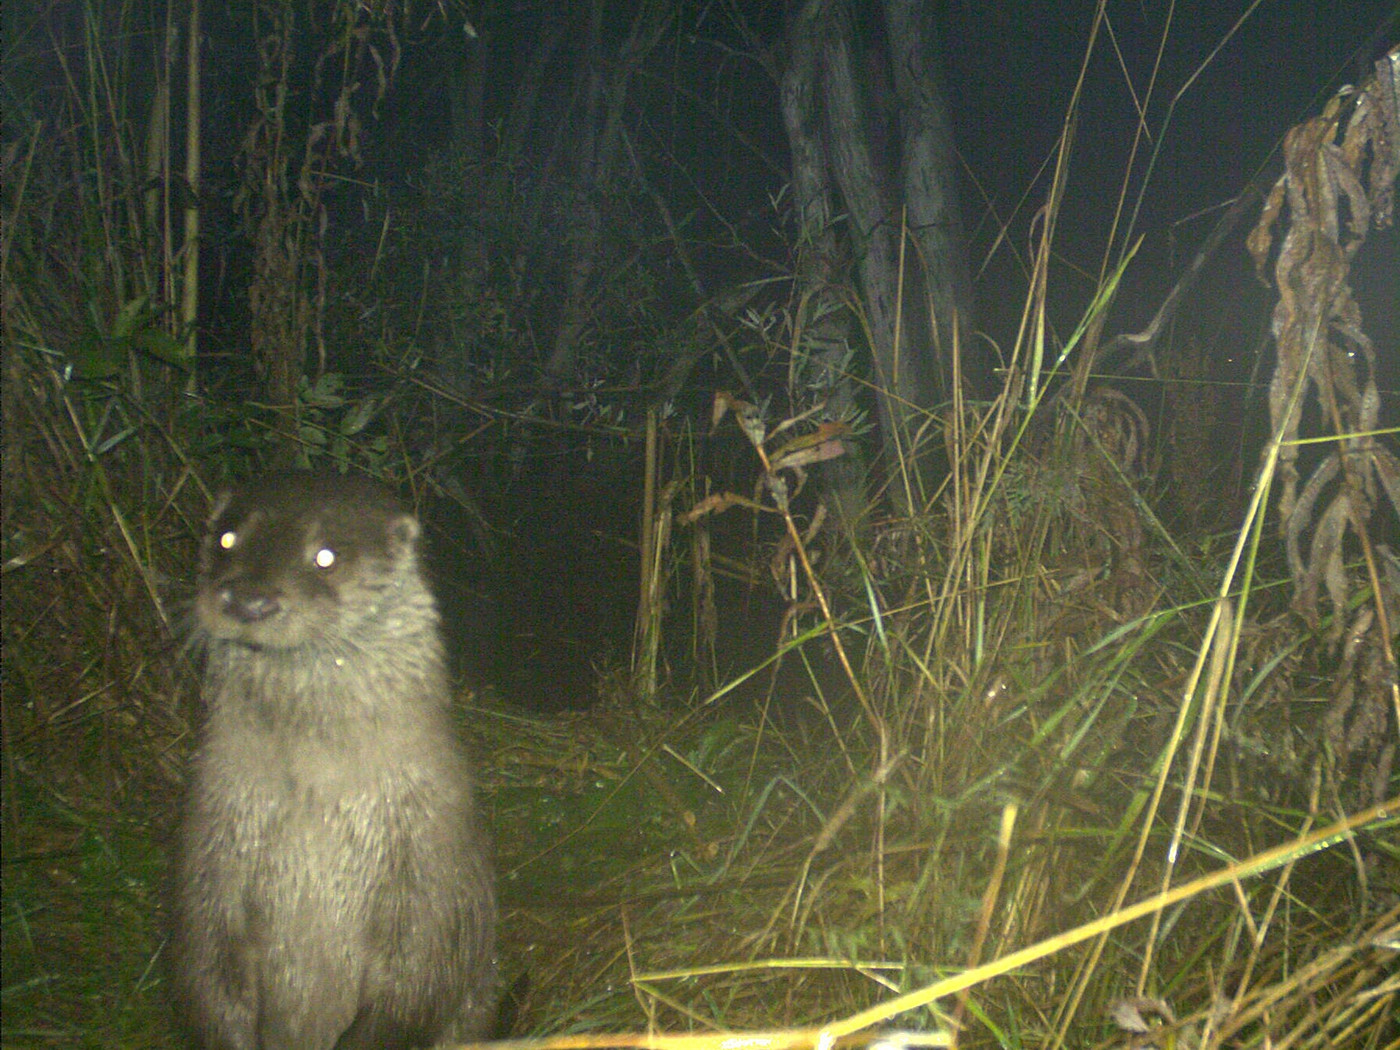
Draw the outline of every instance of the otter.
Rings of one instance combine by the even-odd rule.
[[[204,721],[191,762],[170,877],[168,959],[177,1013],[195,1045],[222,1050],[342,1050],[373,1047],[411,1048],[485,1036],[495,1005],[495,888],[489,847],[473,800],[473,775],[453,732],[438,612],[419,561],[420,524],[387,490],[365,479],[288,473],[232,489],[218,498],[201,547],[193,633],[205,650]]]

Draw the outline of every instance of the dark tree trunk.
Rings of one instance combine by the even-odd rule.
[[[919,356],[926,348],[910,338],[907,326],[917,318],[908,300],[902,303],[899,260],[900,213],[895,170],[871,153],[870,130],[880,116],[871,112],[856,77],[848,13],[843,12],[831,21],[833,30],[823,49],[823,81],[828,161],[849,215],[851,245],[872,347],[879,398],[879,417],[887,456],[896,457],[909,451],[911,413],[933,404],[937,393]]]
[[[828,418],[839,419],[849,414],[855,403],[855,384],[845,370],[848,347],[856,330],[839,290],[841,247],[834,222],[836,203],[823,143],[820,65],[820,45],[829,33],[829,4],[808,1],[791,15],[788,30],[790,61],[782,79],[782,109],[791,152],[793,189],[799,225],[797,275],[804,305],[801,312],[802,340],[815,366],[812,381],[826,399]],[[864,517],[864,459],[851,444],[848,454],[826,464],[826,487],[835,516],[849,529]]]
[[[675,14],[671,6],[656,0],[642,0],[633,19],[629,36],[614,55],[607,54],[601,33],[607,6],[602,0],[594,0],[590,12],[583,69],[579,70],[576,105],[579,133],[567,143],[576,159],[570,203],[565,218],[565,299],[553,344],[543,370],[552,383],[563,384],[572,376],[581,339],[587,325],[592,299],[597,289],[599,268],[606,256],[602,204],[622,175],[624,116],[631,78],[658,43]]]
[[[958,347],[966,389],[978,394],[990,394],[991,370],[966,338],[971,331],[972,285],[957,185],[956,157],[943,84],[939,41],[931,5],[923,0],[885,0],[884,7],[902,149],[902,188],[909,230],[918,245],[934,329],[938,373],[943,379],[943,397],[951,393],[953,350]]]
[[[334,191],[344,171],[359,166],[364,112],[380,104],[394,77],[396,61],[383,62],[384,54],[397,54],[393,5],[376,11],[345,1],[314,10],[305,27],[298,24],[296,6],[265,0],[254,7],[259,57],[253,84],[255,115],[240,146],[241,183],[234,205],[249,232],[255,255],[249,293],[250,347],[265,389],[264,399],[276,415],[272,426],[280,448],[276,459],[283,465],[303,464],[309,450],[299,440],[299,387],[314,348],[316,377],[326,368],[324,324],[328,272],[322,246],[327,223],[326,197]],[[295,88],[310,55],[315,55],[315,89],[303,94]]]
[[[249,289],[250,348],[263,384],[263,397],[274,413],[273,429],[280,456],[290,465],[296,452],[298,384],[303,373],[312,315],[305,270],[306,231],[311,227],[312,203],[288,178],[295,150],[287,113],[287,84],[298,32],[293,10],[269,8],[271,26],[258,43],[259,67],[254,90],[258,114],[243,146],[243,206],[255,252],[253,276]]]
[[[524,72],[513,86],[511,106],[500,133],[500,142],[495,151],[495,160],[485,194],[485,206],[505,215],[508,211],[511,181],[519,163],[529,154],[528,144],[535,129],[541,97],[544,93],[552,63],[571,26],[569,12],[561,5],[550,5],[544,9],[550,17],[547,29],[529,59]],[[531,215],[527,227],[538,219]]]
[[[963,387],[979,391],[986,369],[968,368],[971,290],[956,189],[956,168],[946,104],[941,90],[934,29],[923,0],[888,0],[876,11],[841,0],[799,0],[790,6],[788,23],[789,65],[783,81],[783,106],[793,163],[793,184],[801,222],[800,243],[816,263],[798,267],[803,290],[819,306],[828,307],[841,249],[852,258],[866,319],[879,398],[879,417],[886,457],[908,456],[932,406],[952,392],[954,344],[963,355]],[[850,318],[835,309],[815,309],[825,324],[803,333],[814,356],[851,335]],[[839,238],[833,216],[843,209],[849,218],[847,239]]]

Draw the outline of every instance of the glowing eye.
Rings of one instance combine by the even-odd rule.
[[[237,533],[233,530],[228,530],[219,535],[218,542],[219,547],[224,550],[230,550],[237,544]]]
[[[320,548],[315,554],[313,559],[314,563],[318,568],[325,569],[332,567],[336,560],[336,555],[334,551],[329,548]]]

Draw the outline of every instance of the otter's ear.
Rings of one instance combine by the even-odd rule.
[[[396,559],[401,559],[413,553],[417,541],[421,533],[421,527],[417,519],[412,514],[398,514],[389,519],[386,526],[386,541],[390,551]]]
[[[225,487],[216,496],[205,522],[207,528],[211,528],[214,524],[227,509],[234,497],[236,491],[231,487]]]

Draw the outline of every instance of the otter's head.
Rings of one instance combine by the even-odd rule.
[[[198,624],[210,639],[267,651],[323,648],[334,651],[360,647],[435,623],[436,616],[418,566],[419,522],[385,489],[367,479],[289,473],[275,475],[228,490],[216,502],[201,549],[195,610]]]

